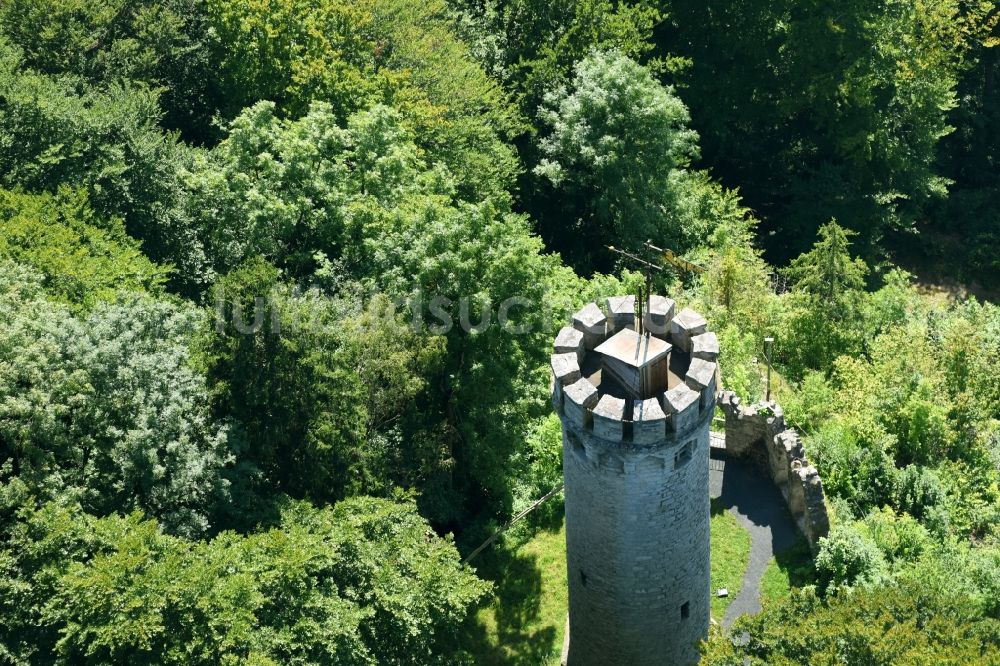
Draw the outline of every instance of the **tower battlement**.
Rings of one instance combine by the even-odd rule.
[[[649,396],[637,395],[616,376],[609,376],[609,355],[601,353],[601,348],[625,331],[636,331],[637,323],[633,296],[607,298],[605,311],[592,302],[573,315],[573,326],[564,327],[556,337],[551,358],[551,394],[553,407],[566,423],[591,433],[610,447],[639,449],[664,446],[668,441],[681,439],[714,409],[718,383],[717,362],[719,347],[716,335],[706,331],[705,319],[687,308],[674,316],[674,301],[660,296],[651,298],[651,312],[644,313],[647,333],[641,336],[635,332],[637,352],[643,354],[652,340],[666,346],[670,362],[653,369],[662,372],[662,389]],[[628,340],[623,344],[627,350],[632,341]]]
[[[551,363],[553,405],[562,422],[568,580],[570,608],[568,666],[689,664],[698,662],[697,642],[707,636],[710,614],[710,513],[708,484],[709,428],[717,399],[719,343],[702,316],[686,308],[676,313],[673,300],[653,295],[643,309],[640,328],[633,296],[617,296],[583,307],[555,339]]]

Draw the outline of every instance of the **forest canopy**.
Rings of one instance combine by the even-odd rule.
[[[762,339],[776,338],[773,362],[786,412],[823,477],[834,525],[811,566],[812,585],[741,624],[749,643],[714,636],[703,649],[711,663],[895,662],[900,644],[914,664],[995,660],[1000,636],[1000,352],[1000,135],[1000,9],[993,0],[883,0],[873,3],[568,0],[5,0],[0,15],[0,662],[17,664],[94,663],[474,664],[465,630],[492,594],[494,571],[462,561],[476,546],[561,481],[561,434],[549,402],[548,348],[567,315],[591,299],[635,291],[643,277],[606,246],[639,249],[647,239],[695,262],[704,272],[664,271],[654,288],[704,313],[721,340],[723,384],[749,402],[763,397]],[[534,530],[562,519],[557,498],[493,546],[511,553]]]

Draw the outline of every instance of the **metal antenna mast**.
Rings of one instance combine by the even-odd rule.
[[[647,302],[647,306],[646,310],[648,311],[648,302],[651,297],[651,293],[652,271],[664,272],[664,267],[646,260],[630,252],[610,246],[607,246],[609,250],[634,262],[642,267],[645,279],[645,290]],[[641,288],[637,298],[638,318],[638,331],[641,336],[644,332],[644,324],[642,290]]]

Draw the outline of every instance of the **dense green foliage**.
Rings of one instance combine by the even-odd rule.
[[[13,0],[0,7],[0,23],[5,33],[20,48],[26,65],[43,74],[64,74],[80,77],[98,87],[120,80],[127,80],[161,91],[160,102],[166,127],[183,132],[189,138],[204,138],[214,110],[213,99],[220,95],[208,49],[210,42],[206,13],[198,0],[172,0],[154,3],[133,3],[115,0]]]
[[[138,242],[127,235],[119,219],[102,220],[91,209],[84,193],[63,187],[54,195],[32,195],[0,190],[0,257],[29,267],[43,276],[45,288],[50,295],[77,307],[90,307],[103,300],[110,301],[120,290],[159,293],[170,271],[151,262],[141,253]]]
[[[203,244],[183,212],[180,168],[189,160],[188,149],[156,126],[161,115],[155,91],[141,82],[117,81],[105,87],[87,87],[73,75],[45,76],[26,69],[18,52],[0,37],[0,116],[0,184],[8,188],[20,187],[34,192],[54,192],[65,184],[86,191],[91,205],[101,217],[121,217],[129,234],[142,241],[143,250],[154,260],[175,265],[177,284],[190,290],[208,280]]]
[[[513,177],[515,164],[511,149],[500,139],[516,126],[516,117],[505,101],[506,94],[471,58],[467,47],[450,29],[443,0],[364,0],[360,1],[300,0],[270,4],[209,0],[206,7],[212,32],[220,82],[220,107],[226,117],[232,117],[259,100],[273,100],[282,111],[300,116],[314,99],[329,103],[338,120],[382,102],[396,108],[416,130],[421,147],[461,176],[462,194],[475,197],[503,192]]]
[[[1000,417],[995,366],[1000,356],[1000,308],[971,301],[949,305],[920,295],[901,271],[889,272],[878,291],[864,292],[864,264],[852,258],[845,231],[833,224],[823,227],[813,249],[797,258],[787,271],[793,290],[775,299],[781,325],[776,356],[783,371],[800,382],[782,397],[789,420],[805,430],[805,452],[819,468],[835,521],[829,536],[820,540],[813,578],[817,584],[737,627],[750,632],[750,643],[736,644],[719,634],[705,648],[712,663],[799,663],[855,663],[987,663],[996,658],[999,607],[995,600],[1000,582]]]
[[[796,594],[786,603],[755,617],[745,617],[734,628],[749,632],[749,643],[741,646],[726,639],[715,639],[703,658],[709,663],[722,666],[816,664],[947,664],[956,666],[977,663],[992,663],[999,658],[1000,624],[994,619],[984,618],[972,609],[966,599],[945,589],[929,589],[923,585],[909,584],[900,588],[890,587],[872,589],[822,600],[807,592]]]
[[[534,171],[551,182],[562,205],[564,222],[558,231],[572,240],[554,239],[574,257],[581,255],[593,263],[593,254],[604,255],[604,246],[613,241],[634,248],[646,238],[659,238],[673,246],[689,247],[693,240],[702,239],[716,220],[699,216],[698,207],[688,200],[692,192],[691,175],[683,170],[697,154],[696,135],[686,127],[689,117],[685,106],[666,88],[662,87],[648,70],[617,52],[595,54],[578,63],[569,89],[560,89],[547,95],[540,114],[552,131],[540,143],[543,158]]]
[[[0,4],[0,628],[0,662],[458,664],[470,658],[455,641],[489,586],[458,558],[560,481],[561,432],[548,407],[547,349],[567,314],[588,300],[637,288],[642,279],[605,246],[637,251],[648,238],[707,269],[656,275],[656,287],[705,313],[722,342],[723,383],[748,400],[762,397],[761,338],[772,334],[782,400],[822,475],[836,521],[804,577],[817,585],[744,625],[752,641],[742,647],[717,636],[706,649],[721,660],[883,662],[894,648],[916,664],[985,659],[996,649],[1000,583],[1000,310],[986,302],[925,296],[912,283],[941,273],[988,290],[997,286],[998,11],[994,0],[888,0],[832,6],[810,0],[746,3],[622,0],[8,0]],[[496,548],[512,549],[561,519],[555,499],[513,528]],[[779,640],[797,613],[806,627],[801,643]]]
[[[71,505],[53,502],[36,507],[24,502],[24,489],[16,484],[2,487],[4,523],[1,557],[4,625],[0,631],[5,659],[58,663],[88,661],[107,663],[176,664],[253,663],[419,664],[448,663],[447,655],[457,656],[455,637],[467,608],[489,588],[456,563],[454,545],[431,534],[412,504],[365,498],[353,499],[326,511],[295,503],[284,508],[279,526],[246,537],[228,531],[202,543],[164,535],[155,522],[134,514],[96,518]]]
[[[933,3],[905,0],[831,5],[805,0],[741,4],[672,0],[661,41],[669,49],[690,59],[691,66],[682,77],[698,130],[703,134],[706,156],[730,184],[739,185],[753,207],[763,212],[779,236],[771,246],[783,260],[806,248],[816,227],[833,216],[864,235],[866,254],[877,253],[875,245],[887,231],[918,225],[934,202],[945,196],[953,173],[940,159],[941,139],[954,130],[959,81],[969,67],[969,50],[979,46],[997,17],[993,2],[953,0]]]
[[[84,508],[101,513],[140,509],[161,520],[168,530],[195,535],[207,531],[209,516],[229,494],[223,472],[233,457],[226,427],[213,421],[208,411],[206,379],[190,367],[189,337],[204,315],[191,306],[124,294],[120,302],[98,304],[84,316],[75,316],[68,307],[44,299],[40,277],[6,261],[0,265],[0,432],[9,469],[36,492],[51,496],[64,493],[74,496]]]

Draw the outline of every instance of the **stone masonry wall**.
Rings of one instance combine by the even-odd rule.
[[[824,499],[822,483],[816,468],[806,460],[799,434],[795,429],[786,426],[781,406],[773,402],[744,406],[733,392],[725,391],[720,394],[719,404],[725,415],[727,454],[756,460],[762,464],[785,498],[790,512],[814,551],[819,538],[828,534],[829,519]]]
[[[582,359],[613,332],[635,324],[631,296],[609,299],[604,310],[592,303],[574,315],[574,326],[563,329],[557,337],[552,358],[552,403],[562,421],[569,605],[568,666],[651,666],[695,664],[698,660],[697,642],[707,636],[710,617],[709,425],[715,408],[717,340],[704,330],[704,320],[688,310],[675,318],[673,301],[657,296],[647,312],[647,330],[685,351],[700,350],[692,359],[683,383],[668,391],[625,407],[625,400],[601,393],[580,371]]]

